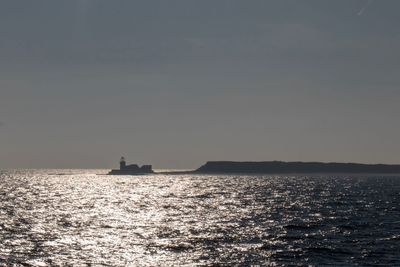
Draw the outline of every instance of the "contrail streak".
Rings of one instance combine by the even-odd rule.
[[[375,0],[368,0],[368,1],[364,7],[359,11],[357,15],[361,16],[373,2]]]

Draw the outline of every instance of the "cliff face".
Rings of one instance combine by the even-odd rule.
[[[400,165],[369,164],[345,163],[332,163],[310,162],[283,162],[279,161],[257,162],[242,162],[220,161],[209,161],[194,172],[199,173],[400,173]]]

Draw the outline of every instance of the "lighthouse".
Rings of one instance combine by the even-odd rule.
[[[121,157],[120,162],[120,170],[124,170],[126,167],[126,162],[124,157]]]
[[[109,172],[110,175],[142,175],[146,174],[155,173],[154,172],[151,165],[144,165],[140,167],[136,164],[131,164],[127,165],[126,162],[125,157],[121,157],[120,160],[120,169],[114,169]]]

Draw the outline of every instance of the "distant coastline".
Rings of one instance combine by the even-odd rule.
[[[126,165],[125,159],[122,156],[120,163],[120,169],[114,169],[109,172],[110,175],[131,175],[156,174],[176,175],[179,174],[259,174],[289,174],[294,173],[298,174],[317,173],[345,173],[376,174],[400,174],[400,165],[392,164],[372,164],[350,163],[343,163],[303,162],[266,161],[261,162],[245,161],[247,162],[225,161],[209,161],[196,170],[177,171],[167,172],[154,172],[151,165],[144,165],[140,168],[137,164]]]
[[[280,174],[285,173],[374,173],[391,174],[400,173],[400,165],[378,164],[343,163],[304,162],[290,162],[276,161],[254,162],[215,161],[210,161],[193,172],[194,173],[224,173],[228,174],[233,173],[249,173],[272,174],[276,173]]]

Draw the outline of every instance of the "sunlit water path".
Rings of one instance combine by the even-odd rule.
[[[308,176],[182,175],[116,176],[96,175],[107,172],[103,170],[30,170],[26,171],[0,171],[0,265],[15,264],[25,266],[59,266],[67,264],[74,266],[129,266],[256,265],[343,265],[400,266],[400,177],[388,176]]]

